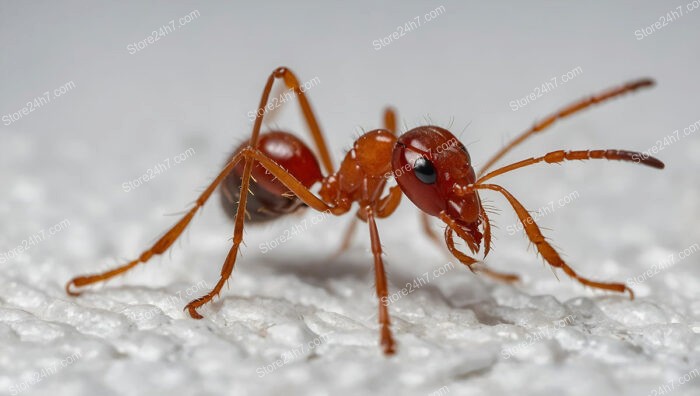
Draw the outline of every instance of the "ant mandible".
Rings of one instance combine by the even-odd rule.
[[[284,66],[272,71],[265,85],[250,139],[236,150],[218,175],[197,199],[193,207],[151,247],[133,261],[104,273],[76,277],[66,284],[67,294],[78,295],[71,287],[81,287],[117,276],[167,250],[182,233],[197,212],[220,185],[223,206],[234,221],[233,243],[223,264],[219,281],[210,292],[188,303],[185,308],[194,319],[203,318],[196,310],[217,296],[232,273],[242,239],[245,220],[254,223],[269,221],[297,211],[306,206],[338,216],[349,212],[355,202],[360,204],[355,216],[368,224],[376,279],[376,292],[379,303],[380,344],[386,355],[395,351],[386,301],[388,289],[376,219],[390,216],[398,206],[404,193],[422,212],[424,229],[435,240],[439,239],[427,226],[427,216],[439,217],[445,224],[444,240],[451,254],[473,271],[478,260],[456,249],[454,235],[458,236],[475,256],[479,252],[483,241],[483,258],[487,256],[491,247],[491,229],[489,219],[479,196],[479,190],[491,190],[502,194],[515,211],[527,236],[547,263],[589,287],[633,294],[625,284],[589,280],[574,272],[547,241],[529,213],[513,195],[499,185],[485,182],[499,175],[542,162],[555,163],[572,160],[604,159],[635,162],[661,169],[665,166],[656,158],[625,150],[598,150],[556,151],[514,163],[486,173],[501,157],[531,136],[546,129],[557,121],[593,105],[653,84],[651,79],[637,80],[570,104],[533,125],[496,153],[476,175],[467,149],[450,131],[436,126],[421,126],[396,136],[396,115],[389,109],[384,114],[384,128],[370,131],[359,137],[345,156],[338,170],[334,169],[327,145],[307,98],[293,72]],[[259,132],[275,79],[282,79],[288,88],[295,92],[327,176],[323,175],[316,156],[300,139],[285,131]],[[485,274],[508,281],[516,280],[517,276],[478,267]],[[386,189],[387,183],[393,177],[397,184]],[[321,186],[316,194],[310,190],[315,184]],[[343,245],[347,246],[351,227]]]

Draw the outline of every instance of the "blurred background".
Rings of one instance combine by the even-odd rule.
[[[0,206],[0,300],[4,357],[0,357],[0,394],[46,365],[47,354],[60,358],[77,348],[84,352],[79,362],[24,392],[78,394],[157,394],[175,389],[194,394],[253,394],[284,390],[308,394],[402,391],[426,394],[444,388],[454,394],[507,394],[538,377],[543,385],[532,392],[642,394],[698,366],[700,320],[699,250],[700,76],[700,3],[683,0],[676,2],[439,2],[245,2],[0,2],[0,171],[4,186]],[[270,253],[259,248],[299,222],[299,217],[246,231],[246,244],[229,287],[211,310],[214,319],[194,325],[180,311],[186,299],[162,315],[169,326],[198,326],[197,339],[174,330],[160,331],[168,347],[147,338],[142,324],[115,316],[90,316],[98,309],[117,313],[127,305],[152,303],[153,293],[168,295],[204,280],[213,287],[229,246],[232,229],[215,196],[170,253],[85,298],[69,299],[61,288],[72,276],[109,267],[139,255],[176,217],[209,184],[233,149],[251,133],[251,117],[269,73],[278,66],[289,66],[310,87],[307,92],[337,164],[360,132],[381,126],[381,112],[389,104],[397,109],[402,131],[430,123],[450,128],[467,147],[477,168],[508,140],[554,110],[583,96],[641,77],[652,77],[658,84],[562,121],[515,150],[500,165],[559,149],[623,149],[652,152],[667,164],[663,172],[633,164],[598,161],[526,168],[498,179],[529,209],[540,213],[538,222],[576,271],[593,279],[637,282],[635,290],[646,306],[630,306],[619,297],[585,289],[558,271],[559,281],[528,246],[507,203],[495,194],[486,198],[502,212],[491,219],[499,226],[489,265],[524,277],[518,286],[497,285],[459,270],[406,298],[397,313],[404,355],[389,363],[379,356],[373,314],[376,310],[368,235],[362,226],[349,253],[329,261],[350,218],[327,219]],[[450,349],[451,335],[440,336],[431,347],[411,349],[410,343],[440,329],[428,312],[437,304],[445,310],[476,311],[477,327],[507,322],[517,327],[518,320],[478,313],[480,302],[517,310],[537,303],[520,305],[498,293],[539,296],[547,301],[614,299],[616,313],[634,315],[615,324],[683,334],[673,341],[640,335],[646,344],[588,355],[565,348],[544,361],[498,361],[499,353],[468,355],[481,362],[461,372],[453,360],[460,347],[434,354],[432,347]],[[349,348],[323,353],[249,385],[240,384],[279,351],[260,335],[254,352],[245,347],[258,314],[239,309],[237,298],[271,298],[262,328],[275,325],[276,300],[292,301],[283,314],[295,318],[320,308],[359,321],[362,331],[341,323],[357,340],[361,354],[348,367]],[[379,223],[392,289],[450,260],[422,236],[415,207],[405,198],[397,214]],[[308,137],[296,103],[286,103],[264,123]],[[276,342],[296,343],[294,326],[278,330]],[[322,294],[303,294],[335,289],[338,306],[324,306]],[[654,276],[638,277],[671,257],[674,265]],[[493,327],[489,336],[455,331],[471,341],[499,339]],[[636,375],[622,369],[620,361],[639,368]],[[698,391],[699,379],[677,393]],[[504,363],[511,370],[510,379],[497,374]],[[212,348],[198,356],[196,345]],[[127,380],[143,385],[122,388]],[[144,357],[144,348],[158,351]]]

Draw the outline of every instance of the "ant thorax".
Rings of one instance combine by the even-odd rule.
[[[391,174],[391,158],[396,138],[391,132],[383,129],[377,129],[364,134],[357,139],[350,150],[346,154],[337,172],[323,180],[319,194],[325,201],[341,206],[356,202],[365,205],[375,201],[384,189],[388,178]]]

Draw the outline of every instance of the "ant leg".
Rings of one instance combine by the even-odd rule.
[[[474,267],[476,273],[482,274],[496,280],[506,283],[513,283],[517,282],[521,279],[518,275],[509,273],[504,273],[493,270],[483,265],[476,264],[475,269]]]
[[[629,292],[631,300],[635,297],[632,290],[624,284],[593,281],[578,275],[572,268],[568,266],[556,251],[545,239],[539,228],[528,212],[516,198],[501,186],[493,184],[480,184],[473,187],[477,189],[487,189],[499,192],[506,198],[513,208],[522,224],[527,235],[530,241],[535,245],[537,250],[547,263],[556,268],[561,268],[568,275],[582,284],[594,288],[619,292]]]
[[[574,160],[582,160],[601,159],[633,162],[638,163],[659,169],[663,169],[665,165],[662,161],[642,153],[623,150],[587,150],[569,151],[559,150],[548,153],[543,156],[527,159],[505,166],[480,177],[476,183],[477,185],[487,180],[499,175],[521,168],[539,163],[543,161],[547,163],[557,163]]]
[[[380,199],[377,207],[376,218],[385,218],[391,215],[398,207],[400,203],[403,193],[399,186],[392,186],[389,190],[388,194],[384,197]]]
[[[428,237],[434,243],[440,248],[442,248],[442,242],[440,238],[437,233],[435,233],[431,226],[430,220],[430,216],[424,212],[420,211],[420,216],[421,224],[424,232]],[[490,251],[491,241],[491,232],[490,223],[484,208],[480,204],[481,208],[481,216],[483,217],[484,225],[484,257],[486,257]]]
[[[510,273],[504,273],[493,270],[483,265],[476,267],[477,273],[481,273],[493,279],[508,283],[513,283],[517,282],[521,279],[518,275]],[[483,224],[484,246],[484,258],[487,256],[491,249],[491,241],[492,237],[490,220],[484,207],[482,206],[480,200],[480,207]]]
[[[71,295],[80,294],[71,290],[71,286],[80,287],[106,280],[123,273],[139,264],[148,261],[152,256],[161,254],[167,250],[182,233],[192,219],[197,210],[202,207],[222,180],[228,175],[243,156],[239,153],[233,157],[217,177],[198,198],[194,207],[189,210],[187,214],[150,248],[142,253],[139,258],[115,269],[99,274],[76,277],[66,284],[66,292]],[[284,78],[287,85],[293,87],[299,96],[302,109],[322,155],[326,154],[325,165],[330,165],[330,158],[327,154],[327,148],[306,98],[299,88],[296,78],[293,73],[284,67],[276,68],[270,75],[264,88],[254,125],[250,142],[253,147],[257,146],[264,110],[269,98],[273,83],[276,78]],[[252,162],[246,159],[243,176],[244,181],[241,186],[241,191],[248,191],[248,179],[252,171]],[[242,194],[240,202],[244,212],[247,194]]]
[[[632,91],[645,87],[649,87],[654,85],[654,81],[650,79],[639,79],[604,91],[572,103],[565,107],[537,122],[529,129],[525,131],[509,142],[506,146],[502,148],[485,163],[478,173],[479,178],[483,175],[500,159],[507,153],[531,136],[546,129],[552,125],[556,120],[564,118],[587,108],[595,104],[603,102]]]
[[[446,245],[451,254],[456,258],[463,264],[467,266],[470,271],[475,272],[475,268],[471,267],[478,262],[478,260],[463,253],[456,248],[454,240],[454,230],[448,225],[445,230],[445,234],[444,234]],[[469,241],[471,237],[467,236],[465,242],[469,245]]]
[[[321,161],[329,175],[334,173],[333,165],[329,149],[319,125],[305,93],[300,87],[299,82],[295,74],[288,67],[279,67],[271,74],[276,78],[283,78],[288,89],[292,89],[297,95],[302,112],[308,126],[317,149],[318,149]],[[263,111],[264,106],[260,106],[258,112]],[[259,113],[258,118],[263,117]]]
[[[398,186],[391,187],[388,195],[379,200],[376,216],[378,218],[384,218],[390,216],[396,209],[400,203],[402,192]],[[357,215],[352,219],[344,233],[341,246],[331,257],[333,258],[338,256],[344,252],[349,248],[352,239],[356,230],[356,227],[359,220],[366,221],[366,215],[363,215],[362,211],[358,211]]]
[[[257,162],[287,187],[291,192],[311,208],[321,212],[327,212],[337,215],[344,214],[350,209],[350,205],[331,207],[314,194],[292,175],[274,161],[252,147],[248,146],[239,153],[245,157],[246,165],[241,185],[242,191],[247,191],[250,178],[250,171],[246,175],[245,170],[249,170],[248,165]],[[219,294],[232,272],[236,261],[238,250],[243,238],[245,215],[245,206],[247,194],[241,194],[234,225],[233,244],[222,267],[220,279],[210,292],[188,303],[185,308],[193,318],[198,319],[203,318],[196,310]]]
[[[483,225],[484,247],[484,259],[488,255],[491,249],[491,242],[492,238],[491,231],[491,226],[490,221],[485,209],[482,204],[479,197],[480,215],[482,218]]]
[[[331,259],[339,256],[349,249],[355,232],[357,227],[358,221],[358,217],[354,216],[351,220],[346,229],[343,236],[341,245],[334,254],[330,256]]]
[[[369,226],[372,250],[374,261],[375,272],[376,290],[377,297],[379,301],[379,324],[381,325],[380,334],[380,344],[383,348],[384,354],[390,355],[395,352],[393,339],[390,328],[390,321],[388,309],[388,289],[386,275],[382,259],[382,250],[373,210],[369,205],[364,209],[367,214],[367,221]]]
[[[240,154],[236,154],[229,162],[214,180],[207,188],[197,199],[194,206],[150,248],[142,253],[139,258],[112,270],[103,273],[76,277],[67,283],[65,287],[67,294],[75,296],[79,295],[79,292],[71,290],[71,286],[78,287],[82,287],[94,283],[104,281],[126,272],[140,263],[146,263],[151,257],[164,253],[177,239],[188,225],[199,208],[203,206],[219,184],[233,169],[244,156]]]
[[[420,220],[422,229],[424,233],[436,246],[442,248],[442,242],[440,238],[436,232],[432,228],[430,220],[430,216],[424,212],[420,211]]]
[[[296,196],[308,206],[318,211],[327,211],[335,215],[341,215],[347,213],[351,207],[351,203],[346,202],[338,206],[330,206],[306,187],[297,179],[293,175],[289,173],[281,166],[258,150],[249,146],[240,151],[248,161],[257,162],[262,166],[290,190],[291,194]]]
[[[563,151],[558,151],[552,152],[540,157],[532,158],[514,163],[498,169],[482,177],[477,181],[476,188],[482,183],[487,180],[504,173],[544,161],[548,163],[557,163],[569,160],[578,160],[601,159],[628,161],[633,161],[656,168],[662,169],[664,165],[661,161],[653,157],[649,157],[645,158],[641,153],[619,150],[603,150],[581,151]],[[490,226],[485,211],[481,211],[485,219],[484,228],[484,232],[486,240],[486,251],[488,251],[488,244],[490,240]],[[566,273],[573,277],[577,277],[573,271],[565,263],[563,268]]]
[[[494,279],[508,283],[518,282],[519,276],[513,274],[497,272],[483,265],[479,265],[479,261],[463,253],[456,248],[453,235],[454,230],[448,225],[445,230],[445,239],[446,245],[451,254],[460,261],[460,262],[468,267],[470,271],[482,274]],[[473,245],[473,240],[470,235],[465,233],[461,234],[459,230],[457,230],[458,235],[465,240],[468,246]]]
[[[384,128],[396,135],[396,128],[397,130],[396,123],[396,112],[393,108],[389,107],[387,107],[384,111]]]

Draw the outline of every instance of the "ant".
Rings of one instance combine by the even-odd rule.
[[[81,287],[113,278],[166,251],[182,233],[197,212],[220,185],[222,205],[234,222],[232,246],[223,264],[219,281],[210,292],[188,303],[185,308],[193,319],[202,319],[197,310],[218,295],[232,273],[243,237],[244,222],[259,223],[274,220],[305,207],[339,216],[351,211],[354,203],[360,205],[340,251],[346,247],[357,219],[368,223],[379,304],[380,344],[385,354],[393,354],[395,350],[387,304],[388,288],[376,220],[390,216],[397,208],[403,194],[422,211],[423,228],[434,241],[440,238],[427,226],[429,216],[437,217],[445,223],[444,241],[450,253],[469,268],[506,281],[516,281],[518,277],[475,266],[478,260],[455,248],[455,234],[475,256],[483,247],[483,258],[487,256],[491,248],[491,224],[478,193],[485,189],[502,194],[517,214],[527,236],[547,263],[586,286],[635,295],[625,284],[594,281],[581,276],[569,267],[545,238],[527,210],[511,193],[499,185],[485,182],[499,175],[542,162],[559,163],[564,161],[601,159],[634,162],[660,169],[665,167],[659,159],[624,150],[600,150],[554,151],[541,156],[523,160],[486,173],[495,163],[516,146],[562,119],[598,103],[655,84],[651,79],[639,79],[572,103],[536,123],[497,152],[476,174],[465,146],[449,130],[436,126],[419,126],[400,135],[396,135],[396,114],[389,108],[384,112],[384,128],[372,130],[361,135],[346,154],[338,169],[334,169],[325,139],[306,96],[293,72],[285,67],[279,67],[270,74],[265,85],[250,139],[235,150],[224,167],[182,218],[138,258],[115,269],[98,274],[76,277],[66,284],[66,292],[71,295],[79,295],[70,287]],[[309,147],[293,134],[278,130],[261,133],[261,124],[275,79],[282,79],[288,88],[295,92],[326,174],[321,171],[317,157]],[[386,188],[392,177],[397,184]],[[319,185],[317,194],[310,190]]]

